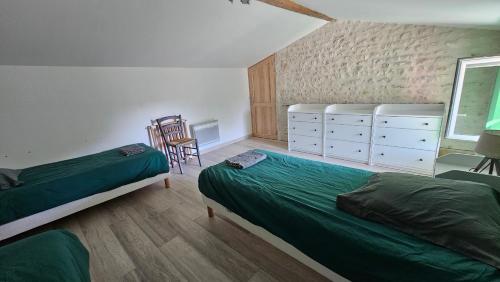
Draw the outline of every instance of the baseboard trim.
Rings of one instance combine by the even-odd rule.
[[[214,146],[207,148],[200,148],[200,154],[203,155],[210,152],[221,148],[227,146],[241,141],[246,140],[252,137],[252,135],[250,134],[245,135],[245,136],[235,139],[222,143],[220,143]]]

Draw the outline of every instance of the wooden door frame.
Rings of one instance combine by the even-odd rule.
[[[275,60],[276,54],[273,54],[253,65],[248,68],[249,93],[250,97],[250,101],[252,125],[252,136],[264,138],[269,139],[277,140],[278,136],[277,131],[277,124],[276,101],[276,75]],[[272,134],[268,135],[258,136],[256,126],[258,125],[254,121],[255,116],[254,103],[254,88],[255,84],[252,77],[251,72],[261,64],[269,60],[272,60],[272,68],[270,68],[272,73],[270,73],[271,79],[269,79],[269,93],[271,93],[271,104],[273,109],[272,114],[274,122],[272,122]]]

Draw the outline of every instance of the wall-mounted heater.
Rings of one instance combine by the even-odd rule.
[[[190,126],[191,137],[198,139],[199,147],[214,143],[219,142],[220,138],[219,131],[219,127],[218,120],[211,120],[209,121],[191,125]]]

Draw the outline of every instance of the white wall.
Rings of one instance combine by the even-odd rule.
[[[0,1],[0,65],[73,66],[156,67],[249,67],[274,52],[323,25],[325,21],[282,9],[254,0],[251,5],[233,4],[226,0],[94,0],[90,1],[74,0],[16,0],[14,1]]]
[[[218,119],[220,123],[221,143],[227,142],[249,135],[251,130],[248,85],[246,69],[192,69],[168,68],[68,67],[0,66],[0,167],[20,168],[83,155],[127,144],[140,142],[149,143],[145,128],[153,118],[169,114],[182,114],[191,124],[211,119]]]

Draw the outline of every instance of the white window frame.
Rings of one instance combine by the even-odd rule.
[[[500,66],[500,56],[491,56],[493,57],[470,58],[466,58],[458,59],[453,90],[447,124],[445,137],[449,139],[461,140],[468,141],[473,141],[477,142],[479,138],[479,135],[467,135],[459,134],[455,133],[455,129],[456,125],[458,112],[459,110],[462,92],[466,69],[475,68],[495,66]]]

